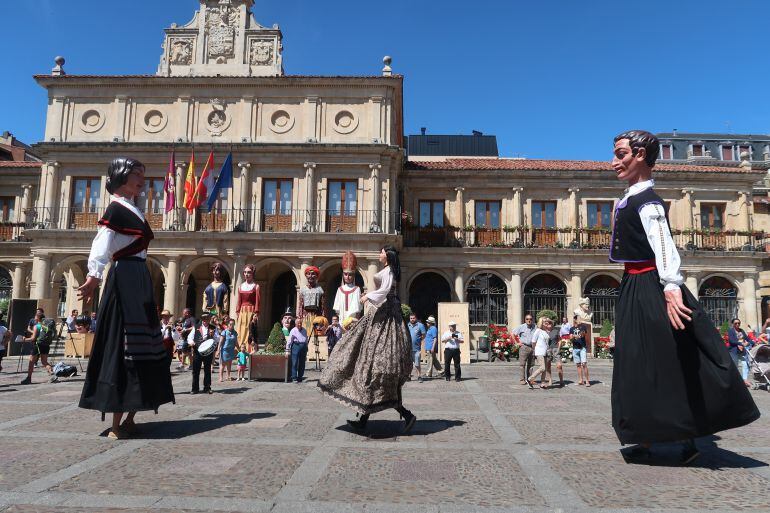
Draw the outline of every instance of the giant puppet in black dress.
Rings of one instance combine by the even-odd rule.
[[[114,197],[99,222],[99,227],[89,255],[87,280],[79,289],[79,296],[88,302],[102,279],[107,263],[112,263],[101,298],[97,317],[99,320],[79,406],[85,408],[113,414],[112,425],[108,437],[114,439],[125,438],[135,430],[134,416],[137,411],[156,411],[160,405],[174,401],[170,372],[170,358],[162,343],[160,324],[153,294],[153,288],[146,262],[147,249],[154,236],[151,228],[133,201],[144,189],[144,167],[139,161],[128,158],[116,158],[109,164],[106,189]],[[120,424],[123,413],[128,413],[124,424]]]
[[[616,309],[615,345],[612,393],[612,424],[621,443],[640,445],[623,451],[628,460],[650,457],[650,443],[685,441],[681,462],[686,465],[699,455],[693,439],[750,423],[760,415],[717,330],[699,303],[683,283],[680,267],[680,259],[669,229],[666,206],[653,189],[652,170],[659,153],[659,142],[652,133],[641,131],[630,131],[616,136],[612,166],[619,180],[628,182],[627,192],[616,205],[609,260],[624,264],[625,268]]]

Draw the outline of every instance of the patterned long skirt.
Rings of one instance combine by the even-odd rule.
[[[380,307],[369,306],[362,317],[350,331],[346,332],[336,346],[317,384],[323,393],[344,404],[360,414],[369,414],[396,407],[401,405],[401,389],[411,373],[412,365],[410,354],[411,347],[402,316],[400,301],[395,295],[390,295]]]

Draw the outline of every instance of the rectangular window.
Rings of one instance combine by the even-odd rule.
[[[428,227],[444,227],[444,201],[419,201],[419,225],[421,228]]]
[[[587,206],[588,208],[588,228],[598,228],[609,229],[611,225],[612,211],[613,206],[611,202],[589,202]]]
[[[692,147],[692,155],[695,156],[704,156],[704,148],[702,144],[693,144]]]
[[[734,157],[733,146],[731,145],[723,145],[722,148],[722,160],[728,161],[732,161],[735,160]]]
[[[264,182],[263,203],[263,207],[265,215],[274,215],[278,214],[285,215],[290,215],[292,208],[292,180],[267,180]]]
[[[328,181],[328,205],[329,215],[345,215],[349,216],[356,215],[357,209],[357,183],[354,181]]]
[[[497,229],[501,228],[500,219],[501,205],[501,201],[475,201],[475,222],[477,227],[482,227],[490,229]]]
[[[556,202],[550,201],[532,201],[532,226],[535,228],[544,228],[551,229],[556,228],[556,220],[555,216],[556,212]]]
[[[665,160],[672,160],[672,146],[670,145],[662,145],[661,159]]]
[[[87,213],[95,213],[100,201],[101,183],[101,179],[81,178],[77,178],[73,180],[73,185],[71,199],[71,205],[74,212]]]
[[[163,214],[165,207],[164,186],[165,182],[164,178],[145,178],[145,187],[142,193],[137,199],[136,204],[139,210],[147,214]]]
[[[7,222],[14,221],[14,215],[15,197],[0,197],[0,221]]]
[[[724,204],[703,203],[700,208],[701,224],[701,228],[705,229],[722,230],[724,227],[723,223],[724,215]]]

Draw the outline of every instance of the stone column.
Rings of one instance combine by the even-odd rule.
[[[742,285],[743,302],[744,315],[743,324],[747,326],[750,325],[752,329],[760,328],[758,313],[756,294],[756,275],[752,273],[745,273]]]
[[[409,300],[408,293],[407,284],[409,280],[409,268],[402,265],[401,268],[401,279],[399,283],[399,295],[401,299],[402,303],[406,303],[409,304]]]
[[[518,269],[511,269],[510,292],[510,296],[508,312],[508,326],[514,327],[520,325],[523,319],[523,301],[522,286],[521,271]]]
[[[47,227],[51,227],[58,219],[58,213],[56,209],[60,178],[58,170],[60,166],[58,162],[52,161],[47,161],[44,166],[44,179],[41,193],[43,196],[43,207],[41,212],[38,212],[38,221],[45,223]]]
[[[367,270],[366,285],[367,283],[367,291],[375,289],[374,281],[374,277],[379,270],[379,260],[376,258],[369,260]]]
[[[32,197],[31,197],[33,186],[30,184],[22,184],[22,193],[20,211],[19,215],[19,219],[28,227],[32,221],[29,213],[31,213],[30,209],[32,206]]]
[[[687,230],[693,229],[692,201],[692,196],[693,190],[683,189],[681,192],[683,196],[683,201],[685,206],[686,212],[683,217],[684,225],[684,229]]]
[[[699,291],[697,273],[686,273],[685,284],[689,290],[697,300]]]
[[[739,213],[737,223],[737,229],[741,231],[750,231],[749,212],[750,193],[746,191],[741,191],[738,193],[739,209]]]
[[[164,308],[170,311],[175,316],[179,315],[181,312],[179,308],[179,256],[173,256],[168,259],[167,274],[164,293]]]
[[[15,268],[14,266],[12,298],[17,299],[22,299],[27,297],[26,289],[26,265],[22,262],[14,262]]]
[[[381,217],[382,195],[382,189],[379,175],[382,165],[378,163],[374,164],[370,164],[371,176],[372,206],[372,212],[368,227],[369,233],[381,233],[383,224]]]
[[[306,217],[303,221],[302,226],[303,231],[311,232],[316,231],[316,223],[315,188],[315,175],[316,163],[310,162],[306,162],[304,165],[306,172],[305,182],[306,190],[305,207]]]
[[[260,208],[249,204],[250,182],[250,173],[251,163],[247,162],[239,162],[238,165],[241,171],[239,189],[239,203],[237,213],[235,217],[235,224],[242,223],[242,226],[245,231],[250,231],[251,221],[256,213],[254,208]]]
[[[454,290],[455,300],[458,302],[465,302],[465,281],[464,276],[465,268],[460,267],[456,267],[454,270]]]
[[[466,219],[465,206],[464,193],[465,187],[455,187],[456,194],[457,212],[456,227],[462,230],[467,223]]]
[[[176,196],[175,203],[176,204],[171,222],[174,227],[178,230],[182,230],[184,226],[184,185],[186,177],[187,162],[177,161],[176,163],[175,186],[175,192]]]
[[[573,272],[570,279],[570,295],[565,314],[567,315],[568,319],[571,319],[571,312],[577,308],[583,293],[582,286],[582,279],[579,272]]]
[[[50,287],[50,273],[51,257],[48,255],[36,255],[33,259],[32,275],[33,287],[31,295],[31,299],[44,299],[48,298],[51,292]]]
[[[579,201],[577,195],[580,190],[579,188],[573,188],[568,188],[569,196],[569,212],[567,221],[567,225],[571,227],[580,227],[579,205]]]

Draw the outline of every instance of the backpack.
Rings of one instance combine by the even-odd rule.
[[[58,362],[54,367],[52,373],[57,377],[69,377],[77,375],[77,370],[75,366],[69,365],[62,362]]]
[[[40,323],[40,327],[38,336],[37,340],[37,344],[48,345],[52,343],[55,333],[55,321],[49,318],[45,318]]]

